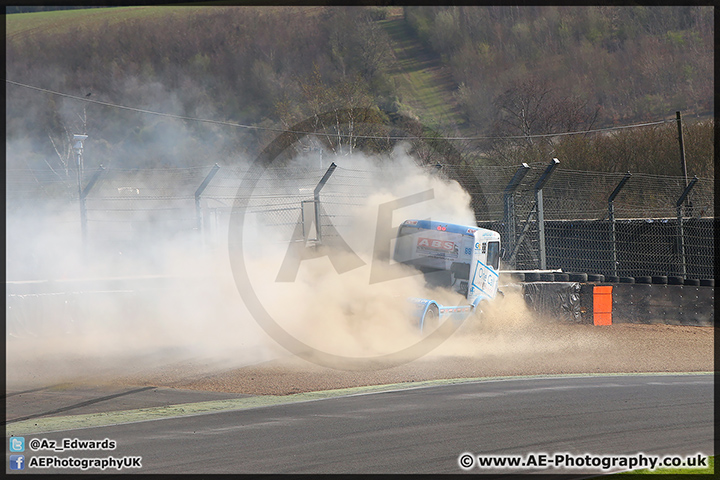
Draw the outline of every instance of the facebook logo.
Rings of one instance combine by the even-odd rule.
[[[10,469],[13,470],[23,470],[24,468],[24,455],[10,455]]]
[[[25,441],[24,437],[11,437],[10,439],[9,446],[9,450],[12,452],[24,452],[25,446]]]

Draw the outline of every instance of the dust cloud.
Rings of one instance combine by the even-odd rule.
[[[348,244],[349,252],[339,249],[329,250],[319,256],[300,261],[293,282],[277,282],[276,278],[287,256],[296,254],[288,250],[287,232],[283,241],[260,222],[255,223],[245,247],[248,252],[247,268],[253,289],[272,318],[288,333],[311,348],[342,357],[370,357],[391,354],[411,346],[421,340],[416,320],[412,318],[409,297],[437,298],[438,293],[426,288],[423,276],[413,269],[387,259],[383,261],[377,259],[376,233],[379,228],[393,247],[389,237],[395,235],[399,224],[406,219],[429,218],[457,223],[474,224],[474,216],[469,206],[469,195],[456,183],[431,174],[416,165],[399,147],[390,156],[379,161],[359,153],[333,159],[338,168],[321,192],[322,209],[340,238]],[[391,225],[378,225],[378,209],[394,201],[432,190],[432,199],[393,210]],[[454,294],[453,304],[463,303],[463,297]],[[371,283],[371,273],[383,280]],[[329,243],[338,241],[336,237],[325,239]]]
[[[444,305],[467,305],[465,298],[447,289],[429,287],[415,269],[390,261],[385,263],[377,258],[378,248],[379,210],[418,193],[432,191],[432,199],[394,209],[389,230],[393,236],[405,219],[430,219],[475,226],[469,195],[457,184],[419,166],[399,148],[381,162],[360,154],[334,159],[338,168],[321,192],[324,213],[332,219],[333,226],[352,252],[339,249],[300,261],[293,282],[278,282],[276,278],[287,256],[298,255],[287,249],[288,230],[281,236],[258,220],[252,224],[251,233],[245,243],[248,273],[254,291],[272,319],[296,339],[313,349],[340,357],[335,365],[323,359],[322,365],[343,370],[347,365],[345,359],[369,359],[399,353],[423,340],[408,298],[413,297],[433,299]],[[424,361],[442,362],[448,357],[478,358],[560,352],[583,341],[554,338],[550,330],[543,330],[536,317],[527,307],[518,285],[508,284],[504,296],[497,302],[484,302],[482,312],[467,319],[453,335],[425,356]],[[354,190],[363,190],[361,198],[352,201]],[[342,216],[333,206],[334,201],[342,203]],[[371,282],[373,268],[380,282]],[[342,192],[342,201],[335,197],[334,192]]]
[[[28,200],[24,205],[6,211],[6,380],[9,388],[20,388],[126,375],[139,375],[159,369],[184,369],[197,375],[228,366],[248,365],[278,357],[282,353],[257,326],[248,313],[239,297],[228,267],[227,252],[219,248],[203,250],[199,244],[197,231],[166,232],[162,223],[135,211],[134,222],[151,228],[151,235],[141,235],[129,225],[119,233],[136,241],[117,246],[99,243],[101,222],[91,223],[89,248],[83,249],[77,203],[57,201],[55,205]]]
[[[243,302],[231,270],[227,240],[229,225],[227,216],[222,220],[214,248],[201,248],[196,231],[161,236],[162,240],[139,242],[120,251],[99,248],[83,253],[76,210],[34,205],[8,213],[7,371],[8,386],[19,387],[104,378],[150,378],[161,384],[165,376],[186,381],[221,371],[293,356],[261,328]],[[387,158],[370,158],[358,153],[332,159],[339,167],[322,192],[323,212],[351,251],[336,251],[300,262],[293,282],[277,282],[277,277],[288,251],[290,236],[299,219],[299,200],[307,198],[307,190],[288,196],[290,216],[278,221],[270,209],[255,208],[246,218],[244,242],[245,262],[254,292],[279,326],[308,347],[342,357],[370,357],[392,354],[423,340],[411,313],[410,297],[433,298],[444,304],[464,304],[464,298],[449,291],[427,288],[423,276],[409,267],[376,259],[376,231],[380,226],[393,236],[404,219],[432,219],[474,225],[469,195],[457,184],[419,167],[400,147]],[[448,356],[479,356],[539,348],[537,341],[526,334],[532,320],[520,296],[509,293],[499,309],[489,304],[483,316],[469,318],[456,333],[426,357],[441,362]],[[393,209],[391,225],[377,225],[379,207],[430,189],[432,199]],[[277,201],[287,194],[286,185],[273,191],[278,172],[272,173],[264,186],[263,197]],[[370,283],[372,268],[384,281]],[[559,349],[563,346],[547,344],[542,348]],[[279,174],[292,177],[291,170]]]

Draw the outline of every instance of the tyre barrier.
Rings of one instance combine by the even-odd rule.
[[[578,273],[536,272],[512,272],[511,279],[516,282],[549,282],[610,283],[633,284],[674,285],[699,286],[707,286],[714,287],[714,279],[686,279],[680,276],[666,276],[662,275],[650,276],[642,276],[630,277],[598,274]]]
[[[540,281],[540,274],[536,272],[528,272],[524,274],[525,278],[525,282],[535,282]]]
[[[584,283],[588,281],[588,277],[587,273],[570,273],[569,276],[569,281],[573,282],[577,282]]]
[[[553,321],[590,324],[599,326],[625,323],[706,326],[714,326],[714,287],[714,279],[685,279],[679,276],[656,275],[652,276],[622,277],[580,273],[553,273],[528,272],[521,287],[527,307]],[[554,281],[549,281],[552,274]]]
[[[617,285],[613,289],[613,318],[615,323],[665,324],[672,325],[714,325],[714,289],[696,285],[642,284]]]

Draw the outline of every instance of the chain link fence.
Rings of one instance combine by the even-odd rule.
[[[678,203],[687,187],[683,177],[565,170],[559,166],[548,176],[541,195],[544,222],[538,222],[538,198],[535,188],[549,164],[531,164],[524,167],[443,167],[443,173],[463,184],[474,180],[479,185],[478,194],[483,196],[486,210],[476,212],[477,224],[501,232],[506,249],[505,259],[511,269],[532,269],[541,268],[540,247],[542,235],[546,244],[545,268],[574,272],[589,272],[617,276],[650,276],[677,275],[692,278],[714,278],[714,179],[702,178],[687,182],[692,185],[683,202]],[[508,191],[514,176],[525,170],[524,175],[512,191]],[[512,257],[512,248],[518,248]]]
[[[676,275],[702,279],[714,277],[714,238],[715,224],[713,178],[700,178],[692,183],[688,194],[681,200],[686,184],[682,177],[565,170],[560,164],[547,175],[549,164],[539,163],[499,167],[443,165],[422,166],[426,173],[458,182],[470,195],[478,226],[500,231],[505,249],[503,268],[512,270],[561,269],[566,272],[586,272],[622,276]],[[307,228],[309,214],[319,220],[320,232],[351,222],[350,208],[362,205],[384,177],[369,169],[337,167],[317,192],[318,184],[329,167],[320,160],[301,167],[269,168],[250,192],[239,191],[247,166],[212,166],[131,170],[110,168],[98,173],[100,178],[84,200],[87,249],[121,251],[125,246],[151,245],[181,237],[208,249],[220,244],[237,195],[248,195],[248,212],[262,224],[277,228],[277,240],[290,240],[299,223]],[[6,188],[7,212],[11,212],[30,199],[47,198],[53,209],[69,212],[62,222],[76,214],[79,223],[77,186],[59,176],[27,170],[8,170]],[[317,227],[313,232],[304,231],[306,238],[318,237]],[[385,178],[389,188],[396,175]],[[542,177],[545,183],[539,191],[537,187]],[[89,172],[84,183],[96,172]]]

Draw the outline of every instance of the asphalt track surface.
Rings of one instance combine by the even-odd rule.
[[[53,418],[33,418],[7,424],[7,435],[24,435],[28,443],[32,438],[59,440],[67,438],[116,440],[118,447],[114,451],[52,452],[26,452],[26,456],[47,455],[78,458],[142,456],[142,468],[130,473],[463,473],[457,461],[461,454],[526,456],[531,453],[594,455],[624,454],[669,455],[714,454],[713,374],[696,374],[585,375],[426,382],[414,388],[370,387],[284,396],[225,395],[210,402],[184,404],[184,408],[166,410],[154,420],[149,409],[135,411],[135,416],[115,416],[100,409],[94,414],[65,417],[65,423],[52,423]],[[597,468],[485,470],[470,468],[471,473],[571,473],[579,476],[605,473]],[[109,425],[94,428],[92,419],[104,418]],[[51,469],[43,472],[76,473],[80,470]],[[149,395],[149,390],[132,394]]]

